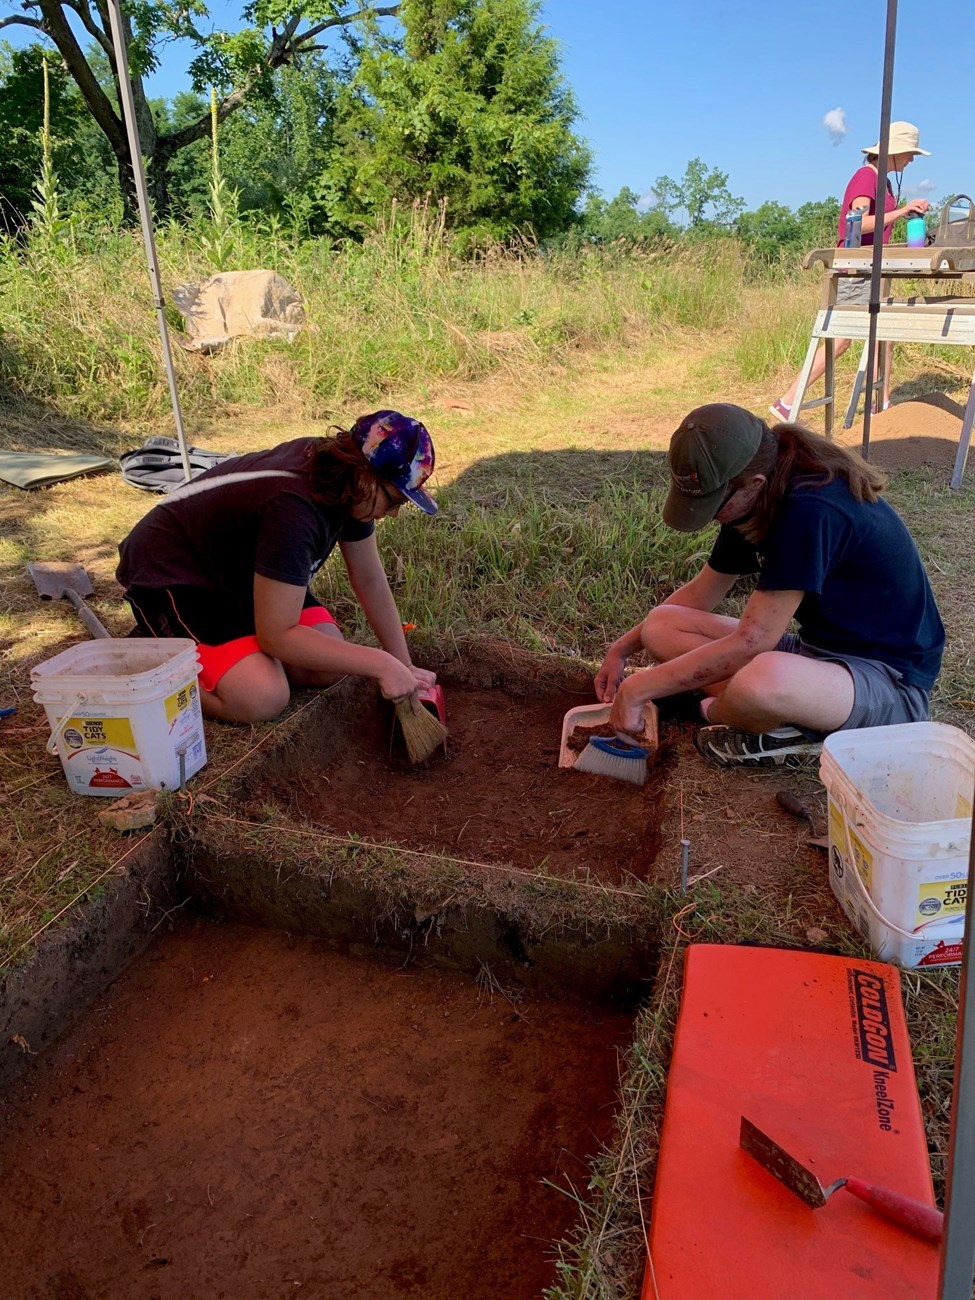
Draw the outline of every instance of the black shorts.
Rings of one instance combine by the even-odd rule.
[[[218,592],[194,586],[173,586],[161,588],[132,587],[125,593],[137,623],[137,635],[172,638],[190,638],[204,645],[219,645],[256,632],[251,601],[229,600]],[[307,590],[303,602],[303,609],[325,607]]]

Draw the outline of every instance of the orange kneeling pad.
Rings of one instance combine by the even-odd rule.
[[[855,1176],[934,1205],[932,1179],[897,971],[887,964],[789,950],[694,944],[686,952],[682,1002],[670,1071],[642,1300],[934,1300],[938,1283],[939,1249],[889,1222],[842,1189],[813,1211],[738,1146],[742,1114],[828,1183],[841,1176]]]

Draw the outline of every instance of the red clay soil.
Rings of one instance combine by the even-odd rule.
[[[75,1030],[35,1064],[4,1107],[0,1173],[0,1222],[6,1224],[1,1292],[18,1300],[276,1300],[382,1300],[403,1295],[433,1300],[528,1300],[556,1280],[550,1244],[574,1226],[574,1202],[542,1180],[585,1187],[588,1159],[611,1134],[618,1079],[618,1049],[630,1039],[630,1021],[621,1015],[489,991],[469,979],[416,967],[392,968],[337,954],[315,940],[237,926],[182,925],[119,978]]]
[[[515,698],[502,690],[471,689],[449,683],[446,692],[449,738],[446,758],[440,751],[425,765],[412,768],[404,758],[399,737],[390,755],[389,714],[378,708],[347,723],[344,741],[312,757],[296,781],[266,773],[258,785],[251,813],[263,816],[272,797],[296,815],[339,835],[352,833],[371,841],[392,841],[420,851],[439,852],[474,863],[505,863],[549,874],[595,878],[618,884],[627,872],[642,879],[650,876],[659,844],[659,830],[665,804],[666,753],[651,766],[646,786],[558,768],[563,713],[584,700],[567,693]]]

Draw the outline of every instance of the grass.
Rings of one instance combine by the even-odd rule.
[[[273,265],[304,292],[311,326],[296,345],[240,343],[211,358],[176,353],[184,410],[193,442],[222,451],[260,448],[389,403],[424,418],[437,440],[439,517],[407,511],[380,526],[380,545],[404,617],[417,624],[417,645],[488,632],[534,651],[555,650],[597,662],[607,642],[699,566],[707,539],[668,532],[659,522],[668,438],[687,409],[707,400],[734,400],[761,413],[798,363],[818,293],[814,281],[797,277],[759,286],[749,281],[731,245],[705,266],[680,249],[630,258],[598,253],[531,258],[502,255],[468,266],[449,259],[430,214],[419,214],[407,232],[381,231],[361,249],[294,248],[254,231],[241,252],[249,265]],[[56,761],[42,753],[48,727],[30,697],[29,668],[82,636],[69,607],[41,607],[23,568],[32,559],[79,559],[93,574],[97,615],[118,635],[130,625],[113,576],[117,541],[153,502],[110,476],[69,482],[31,495],[2,487],[0,707],[15,703],[19,713],[1,723],[5,759],[0,784],[5,811],[0,879],[0,966],[21,955],[123,864],[131,843],[94,824],[93,810],[67,790]],[[0,251],[0,433],[7,448],[121,451],[148,432],[171,432],[141,249],[128,235],[109,232],[101,255],[77,233],[65,243]],[[593,1171],[591,1186],[577,1189],[582,1226],[578,1238],[562,1245],[553,1299],[632,1296],[643,1257],[644,1205],[650,1190],[683,947],[689,940],[801,942],[805,924],[820,925],[819,904],[796,878],[772,901],[717,882],[701,885],[690,910],[676,897],[655,997],[639,1023],[623,1083],[619,1140]],[[945,465],[894,471],[888,493],[919,541],[948,630],[948,651],[934,701],[935,717],[975,731],[972,486],[950,493]],[[935,1174],[941,1178],[950,1091],[957,973],[905,974],[903,981]],[[897,382],[904,395],[964,391],[970,356],[904,347],[898,354]],[[209,782],[276,733],[276,724],[255,728],[208,728]],[[193,232],[160,231],[163,278],[168,285],[200,274]],[[351,635],[366,635],[339,564],[329,564],[316,585]]]

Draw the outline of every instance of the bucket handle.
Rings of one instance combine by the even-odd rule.
[[[70,720],[74,711],[78,706],[87,702],[87,694],[79,693],[63,715],[58,720],[57,724],[47,742],[46,747],[47,752],[53,755],[58,752],[57,747]]]
[[[881,913],[857,870],[851,837],[850,826],[851,819],[845,798],[837,792],[830,791],[830,795],[837,800],[843,810],[844,834],[851,869],[857,876],[861,898],[875,918],[887,928],[905,939],[917,940],[921,936],[917,930],[911,931],[897,925]]]

